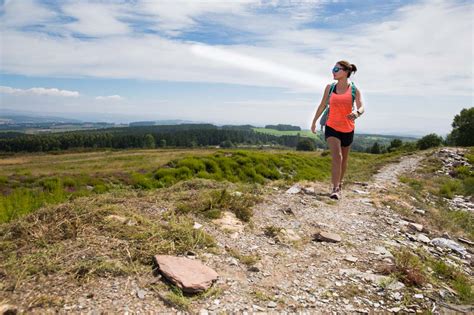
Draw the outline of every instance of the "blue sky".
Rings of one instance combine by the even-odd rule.
[[[336,61],[344,59],[356,64],[359,70],[352,79],[362,92],[367,113],[357,121],[357,131],[365,132],[421,135],[432,132],[444,134],[450,131],[453,117],[464,107],[471,107],[473,102],[473,4],[469,1],[377,1],[373,0],[353,1],[292,1],[156,0],[104,1],[0,0],[1,61],[0,66],[0,109],[67,115],[71,117],[110,117],[123,122],[146,119],[182,119],[217,123],[252,124],[259,125],[279,123],[294,124],[308,129],[324,88],[332,79],[330,70]]]

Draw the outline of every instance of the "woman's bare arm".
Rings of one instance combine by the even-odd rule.
[[[349,119],[354,120],[364,113],[365,109],[363,104],[361,94],[359,90],[359,89],[356,88],[356,97],[355,95],[356,110],[347,116]],[[361,114],[358,114],[356,111],[357,111]]]
[[[313,119],[312,126],[311,130],[314,132],[316,124],[317,121],[322,114],[326,106],[327,102],[327,100],[330,88],[330,85],[327,85],[324,92],[322,99],[318,108]]]

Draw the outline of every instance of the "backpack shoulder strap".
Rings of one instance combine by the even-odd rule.
[[[351,88],[352,96],[352,100],[354,103],[356,96],[356,88],[354,83],[352,81]]]
[[[336,84],[337,83],[333,82],[330,87],[330,88],[327,100],[327,106],[329,103],[330,97],[334,90],[336,86]]]

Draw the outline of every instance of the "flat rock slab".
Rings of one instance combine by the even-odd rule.
[[[297,184],[295,184],[286,191],[287,194],[297,194],[301,192],[302,188]]]
[[[343,241],[342,240],[341,236],[338,235],[338,234],[327,232],[319,232],[314,235],[314,240],[324,242],[331,242],[335,243]]]
[[[190,293],[196,293],[204,291],[210,288],[217,279],[218,275],[214,270],[198,261],[189,259],[184,257],[180,257],[167,255],[156,255],[154,258],[159,270],[163,275],[167,279],[185,292]]]
[[[244,224],[236,217],[234,213],[228,211],[224,211],[222,217],[218,219],[214,219],[212,222],[217,225],[218,225],[220,229],[225,230],[227,230],[231,232],[242,232],[244,229]]]

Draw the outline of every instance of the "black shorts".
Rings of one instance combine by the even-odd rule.
[[[345,133],[347,132],[341,132],[334,129],[326,125],[325,128],[325,139],[327,140],[328,137],[334,137],[338,138],[341,142],[341,146],[343,147],[347,147],[351,145],[353,141],[354,134],[354,130],[351,132]]]

